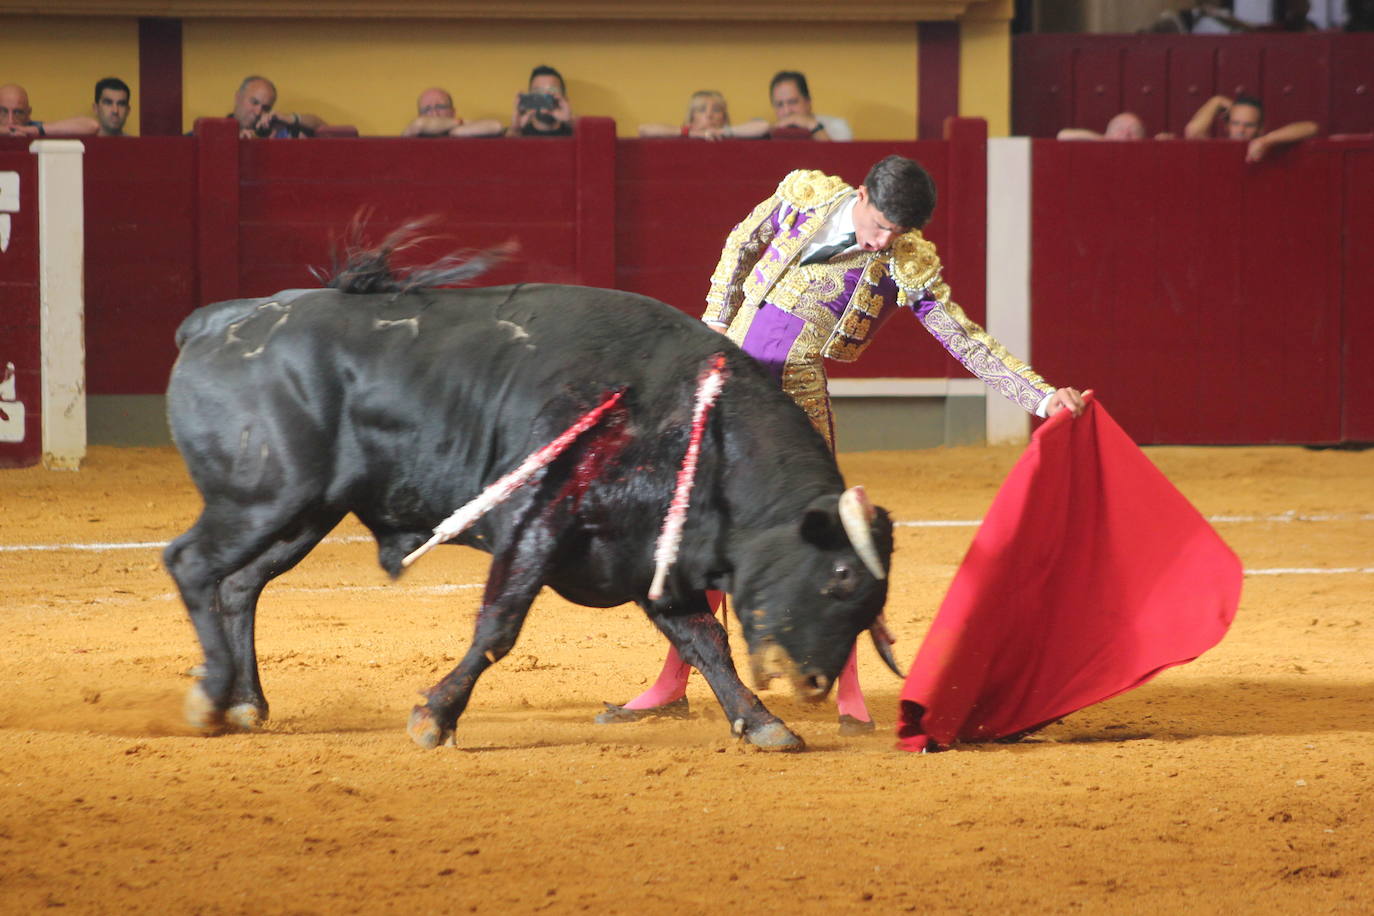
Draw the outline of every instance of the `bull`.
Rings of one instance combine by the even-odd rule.
[[[893,533],[888,515],[846,489],[834,458],[804,414],[755,361],[706,326],[661,302],[626,292],[553,285],[442,289],[395,279],[384,257],[339,275],[328,288],[210,304],[188,316],[177,331],[178,354],[167,392],[172,434],[204,503],[198,519],[163,555],[204,652],[203,675],[186,695],[187,720],[204,731],[257,728],[269,715],[256,657],[253,622],[263,586],[301,561],[349,512],[375,536],[380,564],[392,578],[448,515],[615,391],[615,405],[527,484],[475,522],[455,542],[489,552],[492,559],[469,651],[412,711],[407,732],[428,749],[450,740],[480,674],[512,650],[532,600],[546,584],[569,601],[598,609],[634,601],[708,682],[736,736],[761,748],[794,750],[805,744],[741,682],[729,654],[726,633],[707,605],[708,588],[731,592],[747,648],[760,669],[784,670],[801,697],[819,701],[830,690],[860,632],[873,626],[885,602]],[[659,597],[650,599],[656,534],[669,506],[690,426],[694,385],[703,362],[722,352],[729,379],[707,423],[679,551]],[[463,265],[422,278],[452,280],[481,269]]]

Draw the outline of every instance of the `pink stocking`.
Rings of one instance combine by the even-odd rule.
[[[856,651],[852,650],[850,655],[838,678],[836,699],[839,715],[848,715],[863,722],[871,719],[866,706],[857,671]]]
[[[675,648],[670,645],[668,654],[661,672],[653,685],[638,696],[623,705],[625,709],[647,709],[669,704],[685,696],[687,683],[692,669],[681,657]],[[713,613],[718,611],[724,594],[717,591],[708,591],[707,595],[709,604]]]

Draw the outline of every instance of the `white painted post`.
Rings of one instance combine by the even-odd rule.
[[[994,138],[988,140],[987,225],[987,330],[1014,355],[1030,363],[1030,218],[1031,146],[1029,138]],[[1024,444],[1029,441],[1029,416],[1023,408],[989,391],[986,401],[986,438],[989,445]]]
[[[39,225],[42,458],[45,467],[56,470],[78,470],[87,450],[84,326],[84,261],[83,144],[76,140],[44,140],[33,141],[29,150],[38,156],[38,191]]]

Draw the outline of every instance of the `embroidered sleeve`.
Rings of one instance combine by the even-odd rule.
[[[963,365],[992,389],[1033,414],[1041,400],[1054,389],[1028,365],[1018,359],[975,322],[968,318],[958,305],[950,301],[949,287],[937,277],[931,285],[914,296],[903,289],[902,295],[912,306],[918,320]]]
[[[934,245],[922,237],[918,230],[902,235],[893,245],[893,276],[899,286],[899,304],[911,306],[918,320],[964,366],[991,388],[1033,414],[1042,399],[1055,389],[1029,366],[1014,356],[950,300],[950,289],[941,278],[941,265]]]
[[[745,280],[776,234],[778,217],[784,205],[776,194],[755,207],[753,211],[731,231],[724,245],[720,259],[711,277],[703,320],[728,326],[741,304]]]

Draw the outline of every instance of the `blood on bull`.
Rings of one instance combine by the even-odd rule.
[[[452,539],[493,555],[471,645],[456,667],[432,687],[411,715],[408,732],[424,748],[449,741],[482,673],[511,651],[533,599],[545,585],[576,604],[608,608],[634,601],[709,683],[736,735],[762,748],[799,750],[804,743],[741,682],[730,657],[725,630],[710,612],[707,589],[731,592],[749,651],[786,671],[802,696],[818,701],[830,690],[859,634],[873,625],[885,602],[893,533],[888,515],[844,483],[827,444],[803,413],[754,360],[699,322],[647,296],[599,289],[530,284],[494,288],[438,289],[481,273],[482,257],[395,276],[383,247],[354,255],[323,288],[213,304],[190,315],[176,333],[180,351],[167,392],[171,431],[205,504],[196,523],[164,552],[204,652],[204,675],[187,694],[187,719],[204,730],[258,727],[269,715],[256,658],[253,618],[265,584],[301,561],[346,514],[353,513],[377,539],[380,565],[394,577],[441,523],[598,408],[597,417]],[[656,561],[655,549],[692,437],[694,400],[701,371],[717,353],[729,378],[699,430],[695,473],[670,566]],[[657,569],[662,593],[651,599]]]

